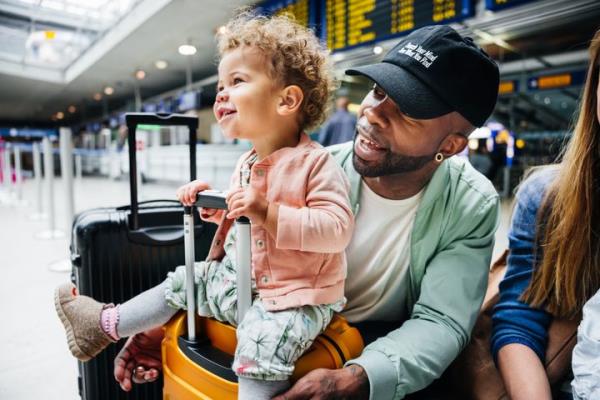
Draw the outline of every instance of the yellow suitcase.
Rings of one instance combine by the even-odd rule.
[[[165,327],[165,337],[162,343],[162,354],[164,379],[163,400],[182,400],[213,399],[224,400],[237,398],[237,377],[231,369],[236,343],[235,328],[213,319],[196,316],[193,283],[187,282],[188,304],[192,305],[187,312],[178,313]],[[293,382],[315,368],[341,368],[347,360],[358,357],[363,350],[364,344],[359,331],[349,325],[343,317],[336,315],[324,333],[317,338],[311,347],[297,362],[292,380]],[[237,223],[238,235],[237,251],[238,255],[238,263],[246,264],[246,270],[239,268],[238,281],[238,308],[241,318],[249,306],[250,292],[250,232],[248,219],[239,219]],[[186,263],[188,270],[187,276],[192,276],[194,258],[193,249],[193,208],[187,208],[184,217],[184,227],[186,243]],[[212,208],[226,208],[223,194],[216,192],[202,192],[198,197],[197,206]]]

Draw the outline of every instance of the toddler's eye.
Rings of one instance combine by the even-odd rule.
[[[240,78],[235,78],[234,77],[233,82],[235,86],[236,84],[244,82],[244,80]]]
[[[218,86],[216,90],[217,90],[217,93],[219,93],[224,89],[223,86]]]

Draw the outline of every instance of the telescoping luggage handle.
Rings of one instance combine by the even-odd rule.
[[[125,113],[125,119],[128,130],[128,143],[129,157],[131,208],[130,229],[136,231],[139,227],[139,209],[137,191],[137,175],[136,152],[136,127],[141,124],[169,126],[187,126],[189,130],[190,181],[196,180],[196,133],[198,126],[198,117],[180,114],[158,113]]]
[[[196,207],[219,209],[227,209],[225,193],[216,191],[208,190],[199,193],[194,207],[184,207],[184,239],[186,270],[186,297],[187,309],[188,341],[196,341],[195,316],[194,269],[195,256],[194,251],[194,222],[193,213]],[[239,324],[251,305],[251,245],[250,220],[244,216],[236,219],[237,236],[236,241],[237,283],[238,311],[237,320]]]

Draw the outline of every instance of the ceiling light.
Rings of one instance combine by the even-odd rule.
[[[72,105],[68,107],[68,112],[72,114],[76,112],[76,107],[73,105]]]
[[[146,74],[144,70],[139,69],[139,70],[136,71],[135,74],[136,79],[141,80],[143,80],[146,76]]]
[[[468,145],[469,149],[476,151],[479,147],[479,140],[477,139],[471,139],[468,141]]]
[[[502,39],[498,37],[478,29],[473,29],[472,32],[484,41],[489,43],[493,43],[497,46],[501,47],[505,49],[513,52],[518,53],[518,50]]]
[[[549,97],[545,97],[544,99],[544,103],[547,105],[551,104],[551,99]]]
[[[197,50],[195,46],[187,44],[185,45],[183,45],[179,46],[178,50],[180,54],[188,56],[189,55],[193,55],[195,54]]]
[[[162,60],[157,60],[155,63],[156,68],[162,70],[167,68],[168,67],[168,63],[166,61]]]
[[[56,118],[60,120],[64,118],[64,113],[62,112],[57,112],[56,114]]]
[[[100,101],[102,98],[102,94],[100,93],[96,93],[93,95],[93,99],[97,101]]]
[[[338,62],[344,60],[345,57],[344,54],[340,53],[334,53],[332,56],[332,58],[334,62]]]
[[[114,89],[112,87],[108,86],[104,88],[104,94],[106,94],[108,96],[112,95],[114,93]]]
[[[382,53],[383,52],[383,48],[380,46],[375,46],[373,49],[373,53],[376,55],[378,55]]]

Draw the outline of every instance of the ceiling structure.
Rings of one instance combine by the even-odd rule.
[[[51,116],[58,112],[63,112],[69,116],[67,109],[73,104],[76,109],[72,119],[81,120],[102,113],[103,109],[112,110],[123,106],[134,98],[134,85],[139,85],[141,95],[144,99],[186,83],[187,64],[191,61],[193,80],[215,73],[215,47],[213,39],[217,28],[228,20],[236,8],[251,3],[247,0],[232,0],[218,3],[202,0],[131,0],[128,11],[102,26],[91,25],[87,22],[76,27],[53,19],[43,10],[33,11],[29,16],[17,12],[15,4],[22,1],[0,0],[0,121],[19,122],[49,122]],[[23,29],[56,32],[73,30],[82,32],[89,40],[89,45],[71,62],[60,62],[53,65],[45,61],[43,69],[39,64],[24,61],[29,57],[24,49],[27,35],[15,35],[16,31]],[[197,47],[197,53],[189,58],[178,53],[178,47],[186,42]],[[145,78],[140,81],[135,79],[134,73],[140,69],[145,70]],[[162,70],[156,69],[155,62],[159,60],[166,61],[168,66]],[[102,93],[106,86],[113,88],[114,93],[108,97]],[[62,3],[55,0],[36,0],[34,4],[55,3]],[[83,4],[95,1],[65,0],[65,3]],[[106,8],[114,2],[110,0],[96,0]],[[22,59],[15,63],[15,56],[20,50]],[[6,32],[11,25],[14,29],[10,38]],[[101,100],[93,100],[96,93],[103,95]],[[13,57],[7,55],[10,46]],[[113,0],[117,3],[126,3],[121,0]]]
[[[193,81],[199,81],[194,86],[213,85],[215,69],[215,51],[213,39],[215,30],[229,19],[236,7],[254,2],[241,0],[214,3],[204,0],[0,0],[0,123],[48,123],[52,115],[62,111],[67,121],[84,121],[123,107],[134,100],[134,87],[138,84],[143,100],[185,86],[187,62],[192,61]],[[583,70],[587,64],[587,47],[591,38],[600,25],[600,0],[537,0],[509,9],[493,12],[485,10],[484,1],[476,0],[475,16],[453,26],[462,34],[471,36],[499,62],[502,80],[515,80],[525,89],[528,79],[535,75]],[[512,94],[500,96],[494,118],[514,129],[541,130],[567,129],[576,107],[581,87],[576,85],[565,89],[536,91],[520,90]],[[76,41],[64,39],[72,48],[66,56],[58,59],[53,67],[41,70],[32,55],[30,33],[38,31],[69,31],[77,32],[86,39]],[[351,65],[363,64],[379,60],[395,43],[396,39],[377,44],[384,52],[375,56],[372,45],[332,54],[337,70],[351,94],[358,100],[368,84],[343,76],[343,70]],[[94,9],[73,9],[100,3],[110,11],[103,20],[93,19]],[[178,46],[188,42],[197,47],[199,51],[191,58],[177,53]],[[71,13],[80,13],[84,18],[65,18],[66,7],[60,12],[44,9],[44,5],[58,6],[71,7]],[[168,62],[168,68],[159,71],[154,65],[158,59]],[[146,78],[140,81],[133,78],[137,69],[145,70]],[[101,93],[106,86],[114,88],[114,94],[107,96]],[[66,111],[73,104],[77,110],[72,115]],[[102,94],[102,100],[93,100],[95,93]],[[10,42],[8,33],[19,40]],[[37,38],[38,43],[47,38]]]

